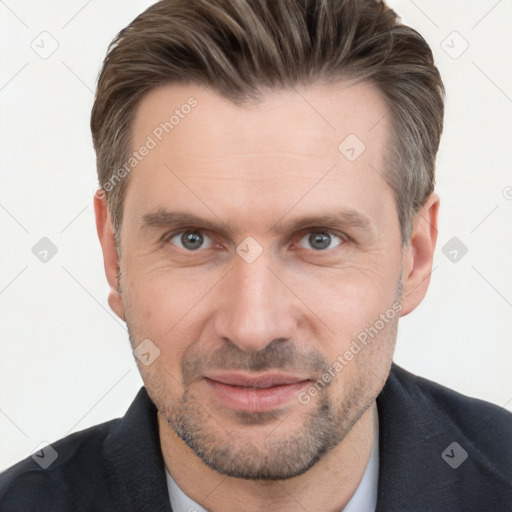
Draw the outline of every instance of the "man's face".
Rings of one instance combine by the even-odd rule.
[[[193,86],[164,86],[149,93],[140,105],[133,126],[132,150],[147,144],[149,135],[156,144],[129,175],[121,237],[121,278],[122,302],[133,348],[148,338],[161,352],[149,366],[138,362],[147,391],[167,423],[210,467],[235,477],[277,479],[302,474],[343,439],[379,393],[391,365],[399,309],[402,254],[400,230],[393,192],[383,178],[389,129],[388,108],[379,92],[367,82],[354,85],[319,86],[269,92],[258,105],[238,107],[211,90]],[[156,128],[192,97],[198,102],[166,133]]]

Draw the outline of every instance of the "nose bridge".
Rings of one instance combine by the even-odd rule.
[[[287,339],[292,337],[294,333],[294,313],[292,299],[270,269],[268,259],[263,257],[249,263],[237,257],[232,269],[226,277],[222,290],[222,298],[216,314],[215,327],[217,335],[228,339],[243,349],[256,351],[262,349],[275,339]]]

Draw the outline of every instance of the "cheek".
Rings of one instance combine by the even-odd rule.
[[[128,319],[133,340],[135,345],[147,338],[157,345],[160,351],[158,359],[149,367],[141,367],[141,375],[149,377],[158,375],[170,385],[175,381],[181,381],[181,364],[187,350],[193,350],[205,327],[205,322],[211,314],[211,301],[217,280],[214,276],[206,276],[202,279],[191,279],[173,270],[152,273],[132,271],[127,273],[126,292],[123,290],[124,299],[129,311]]]
[[[128,280],[125,284],[127,291],[125,296],[130,305],[132,315],[138,324],[150,330],[157,339],[164,339],[189,319],[200,306],[202,299],[215,282],[214,276],[203,275],[201,279],[185,275],[178,269],[139,269],[128,265]]]
[[[329,378],[333,381],[329,391],[336,400],[346,400],[356,391],[368,397],[373,397],[380,389],[387,375],[392,358],[396,336],[396,326],[401,305],[397,301],[397,294],[400,265],[400,260],[394,261],[380,259],[381,263],[354,266],[337,273],[331,272],[322,274],[315,269],[315,275],[305,280],[304,275],[296,277],[293,285],[299,296],[308,298],[305,301],[313,313],[308,313],[312,322],[325,323],[328,328],[316,341],[317,348],[322,351],[331,369]]]
[[[288,282],[297,295],[301,297],[310,311],[309,316],[313,313],[319,320],[328,327],[328,331],[338,343],[354,338],[364,329],[374,324],[376,320],[390,308],[396,299],[398,286],[400,264],[396,262],[387,265],[383,262],[372,264],[347,266],[341,270],[310,269],[307,275],[303,272],[297,273]]]

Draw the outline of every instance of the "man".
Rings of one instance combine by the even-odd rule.
[[[434,192],[435,159],[442,131],[444,90],[429,47],[417,32],[400,24],[394,12],[376,0],[164,0],[151,7],[120,33],[110,48],[100,76],[91,122],[101,188],[94,200],[98,233],[103,252],[111,309],[127,323],[134,353],[144,384],[125,417],[79,432],[52,444],[56,459],[45,468],[29,457],[0,476],[0,510],[77,511],[264,511],[475,511],[512,509],[512,418],[508,412],[414,376],[392,363],[398,319],[415,309],[427,291],[437,233],[438,198]]]

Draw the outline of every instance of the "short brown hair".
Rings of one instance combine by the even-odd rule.
[[[397,14],[382,1],[374,0],[161,0],[149,8],[118,34],[110,46],[99,77],[96,97],[91,116],[91,127],[96,154],[99,183],[107,198],[114,229],[118,233],[122,220],[123,199],[129,176],[114,182],[115,173],[130,156],[131,127],[137,107],[144,96],[157,86],[172,83],[194,83],[207,85],[236,103],[257,99],[266,88],[283,88],[320,81],[335,82],[343,79],[368,80],[377,86],[388,103],[392,129],[392,143],[386,161],[386,179],[394,190],[403,241],[409,240],[413,218],[434,188],[435,161],[443,126],[444,104],[444,87],[430,48],[422,36],[415,30],[402,24]]]

